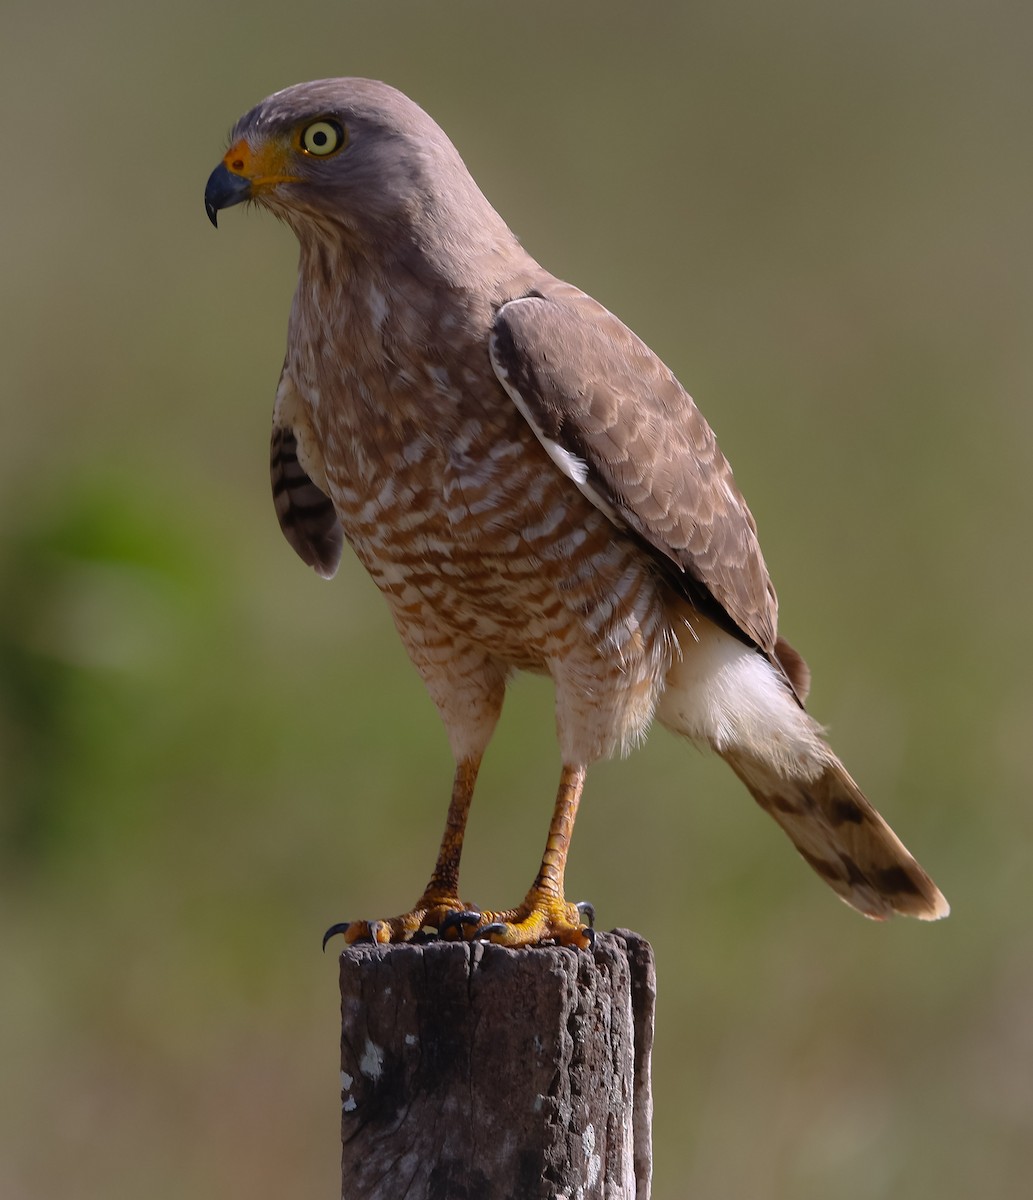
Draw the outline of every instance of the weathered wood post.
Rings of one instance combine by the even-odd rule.
[[[649,1200],[651,1169],[651,1053],[656,976],[651,947],[636,934],[621,930],[599,935],[591,953],[558,947],[512,950],[480,942],[443,942],[392,946],[354,945],[341,954],[343,1197],[352,1200]]]

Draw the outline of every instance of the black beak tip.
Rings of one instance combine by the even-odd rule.
[[[204,198],[205,210],[211,223],[217,228],[217,215],[219,211],[247,200],[251,197],[252,190],[250,181],[244,177],[233,173],[222,163],[214,170],[207,181]]]

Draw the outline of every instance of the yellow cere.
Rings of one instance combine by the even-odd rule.
[[[223,161],[228,170],[249,180],[255,193],[282,183],[298,182],[298,177],[290,173],[288,167],[290,147],[277,139],[262,142],[256,147],[252,147],[246,139],[239,139],[225,154]]]

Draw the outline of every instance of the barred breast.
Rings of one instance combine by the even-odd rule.
[[[675,643],[666,609],[669,598],[648,557],[559,472],[493,374],[487,352],[490,312],[468,313],[454,303],[430,313],[405,304],[405,296],[356,287],[354,270],[334,275],[352,281],[350,292],[339,294],[333,336],[340,342],[331,361],[316,346],[298,347],[290,367],[323,455],[326,485],[350,544],[386,598],[403,640],[426,679],[426,646],[443,656],[474,648],[508,669],[550,672],[565,695],[570,745],[586,761],[630,747],[648,727]],[[350,336],[354,328],[366,331],[361,343]]]
[[[642,554],[557,471],[514,410],[504,421],[467,418],[447,448],[409,424],[396,432],[383,425],[329,457],[328,481],[347,539],[391,605],[396,618],[442,628],[513,667],[532,670],[578,670],[583,688],[592,692],[615,687],[632,692],[645,688],[651,696],[669,661],[669,640],[660,583]]]

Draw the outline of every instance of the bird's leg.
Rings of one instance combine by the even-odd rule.
[[[325,938],[341,932],[349,945],[365,939],[383,943],[408,941],[427,927],[444,933],[451,926],[461,935],[464,927],[479,925],[482,916],[458,898],[458,876],[465,829],[481,760],[480,755],[461,760],[457,765],[444,833],[432,876],[424,892],[411,911],[396,917],[373,921],[355,921],[332,926]]]
[[[586,773],[584,765],[564,765],[543,858],[534,883],[519,907],[499,912],[480,911],[460,901],[458,894],[459,867],[465,829],[480,763],[480,757],[461,760],[457,766],[446,824],[433,874],[423,894],[408,914],[376,921],[358,921],[332,926],[324,939],[341,932],[349,944],[367,939],[382,943],[408,941],[427,928],[437,930],[441,936],[484,937],[497,944],[520,948],[549,941],[589,949],[594,936],[581,917],[586,907],[567,902],[564,896],[565,866]]]
[[[477,776],[481,761],[479,757],[460,761],[457,765],[445,827],[438,855],[431,878],[422,896],[415,906],[414,912],[424,912],[423,924],[442,931],[447,918],[461,935],[464,925],[477,925],[480,915],[458,898],[459,869],[465,831]]]
[[[582,923],[582,908],[565,900],[564,893],[565,867],[575,820],[586,775],[586,766],[564,764],[545,851],[537,877],[522,903],[516,908],[505,912],[483,914],[484,922],[476,932],[477,937],[487,936],[494,943],[515,947],[521,947],[551,941],[587,949],[593,942],[592,930]]]

